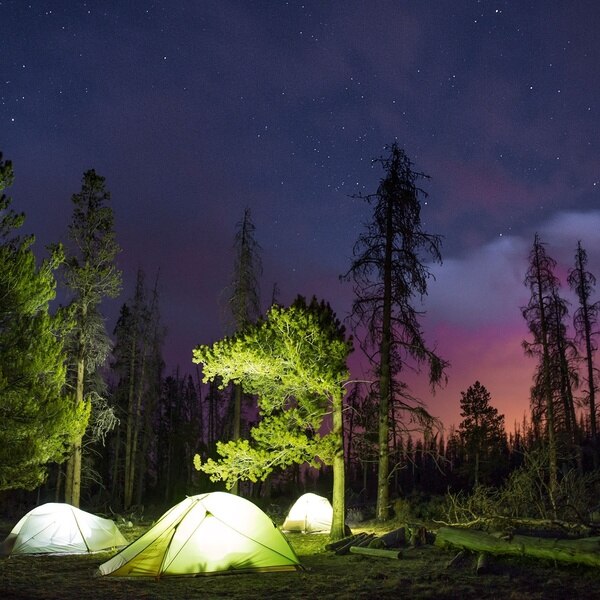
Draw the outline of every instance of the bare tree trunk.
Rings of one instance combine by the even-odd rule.
[[[124,500],[124,505],[126,509],[131,505],[134,494],[134,490],[136,478],[136,470],[139,459],[138,454],[138,449],[139,437],[141,429],[142,413],[142,399],[145,375],[145,349],[142,347],[141,356],[140,374],[134,409],[132,416],[132,423],[131,446],[129,450],[130,459],[129,464],[129,470],[126,474],[127,485],[126,489],[128,493]]]
[[[391,391],[391,341],[392,335],[391,326],[392,304],[392,280],[393,208],[391,202],[388,198],[386,210],[386,240],[384,266],[384,288],[382,326],[382,334],[380,348],[378,443],[378,476],[376,514],[377,520],[387,520],[389,516],[389,415]]]
[[[343,538],[345,534],[345,474],[344,451],[343,426],[343,399],[341,394],[336,394],[332,399],[333,418],[332,416],[333,426],[332,434],[335,442],[333,462],[333,513],[332,524],[330,534],[331,539],[335,541]]]
[[[115,446],[114,461],[112,466],[111,497],[113,501],[117,501],[117,490],[119,490],[120,477],[122,474],[120,471],[121,449],[121,439],[122,427],[119,422],[116,429],[116,433],[114,441]]]
[[[80,503],[81,483],[82,449],[82,438],[78,438],[72,446],[70,458],[68,459],[66,476],[65,481],[65,501],[73,506],[78,507]],[[85,362],[83,357],[79,357],[77,361],[77,374],[75,404],[80,407],[84,402],[84,386]]]
[[[546,427],[547,443],[549,462],[549,490],[550,498],[554,511],[556,510],[555,502],[558,483],[558,464],[556,435],[554,411],[554,402],[551,384],[550,361],[548,335],[548,325],[545,307],[544,296],[542,285],[542,280],[541,269],[538,261],[536,265],[538,273],[537,298],[539,309],[539,314],[542,351],[542,374],[543,388],[546,407]]]
[[[69,457],[66,462],[66,466],[64,484],[64,499],[66,503],[72,503],[72,492],[73,472],[74,466],[73,453],[75,449],[71,448]]]
[[[135,504],[140,505],[144,504],[144,493],[146,481],[147,469],[147,456],[151,441],[151,415],[149,412],[145,411],[142,417],[143,421],[141,449],[138,452],[138,459],[135,492]]]
[[[61,495],[62,491],[62,486],[64,479],[64,473],[62,467],[62,465],[58,465],[57,474],[56,488],[55,493],[55,502],[60,502]]]
[[[595,470],[598,466],[598,453],[597,432],[596,413],[595,390],[594,365],[593,360],[592,337],[589,322],[586,317],[585,337],[586,355],[586,363],[588,375],[589,399],[590,432],[592,444],[593,464]]]
[[[169,406],[168,413],[168,423],[166,428],[167,434],[167,448],[166,455],[164,458],[164,463],[166,463],[166,470],[164,474],[163,484],[164,486],[164,492],[163,497],[165,502],[169,501],[171,497],[172,474],[173,452],[173,422],[171,409]]]
[[[210,385],[208,397],[208,420],[207,431],[208,445],[211,446],[214,444],[216,436],[215,434],[216,426],[216,418],[215,414],[216,410],[215,403],[216,385],[213,381],[208,385]]]
[[[579,241],[575,258],[575,269],[570,272],[568,280],[571,287],[577,294],[579,302],[579,309],[576,313],[574,323],[577,335],[585,346],[585,360],[588,384],[588,396],[590,431],[594,469],[598,468],[597,426],[596,403],[596,393],[594,362],[595,345],[592,340],[594,334],[593,327],[597,322],[599,307],[598,303],[589,304],[590,296],[596,281],[595,277],[590,273],[586,272],[587,254]]]
[[[559,307],[555,308],[553,317],[555,321],[554,326],[559,364],[560,392],[562,403],[562,410],[564,413],[564,425],[569,445],[573,449],[575,448],[576,438],[577,422],[568,361],[566,343],[564,337],[564,332],[562,327],[561,314]],[[552,299],[558,304],[557,298]]]
[[[349,466],[349,480],[353,482],[356,476],[357,465],[353,463],[352,444],[354,433],[354,425],[355,405],[354,401],[351,401],[350,412],[350,416],[347,430],[344,431],[344,437],[345,449],[344,453]]]
[[[242,393],[242,389],[240,385],[234,385],[234,400],[233,423],[232,440],[235,441],[239,440],[241,436],[241,411]],[[235,481],[230,490],[232,494],[238,495],[239,491],[239,482]]]
[[[204,402],[202,394],[202,386],[201,379],[198,366],[196,364],[196,375],[197,381],[196,386],[197,390],[198,412],[197,411],[198,419],[198,427],[200,431],[200,439],[202,443],[206,442],[204,427]]]
[[[134,413],[135,397],[136,371],[135,367],[136,363],[137,333],[137,315],[132,326],[132,335],[130,355],[128,398],[127,421],[126,429],[125,452],[125,459],[123,483],[123,507],[127,508],[131,502],[132,492],[132,480],[131,475],[132,465],[134,458],[132,452],[132,444],[134,424]]]

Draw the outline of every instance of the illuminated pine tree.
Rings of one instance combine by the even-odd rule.
[[[76,407],[71,398],[64,395],[65,372],[65,356],[59,333],[62,325],[59,317],[53,317],[48,313],[49,302],[54,299],[56,284],[53,273],[62,259],[62,250],[56,246],[50,258],[37,267],[31,247],[34,242],[33,236],[19,237],[14,231],[23,225],[25,216],[10,209],[11,200],[3,193],[0,198],[0,415],[0,490],[15,489],[33,489],[45,481],[48,463],[65,461],[70,446],[82,433],[81,423],[86,423],[88,416],[85,407]],[[11,185],[13,178],[12,163],[3,160],[0,153],[0,192]]]
[[[193,361],[202,364],[205,382],[220,378],[225,386],[231,382],[241,385],[243,391],[257,396],[262,419],[250,432],[251,439],[217,443],[217,449],[222,458],[218,461],[210,460],[196,466],[209,474],[215,480],[224,480],[229,488],[237,480],[263,481],[273,470],[306,462],[317,467],[320,460],[333,466],[333,518],[331,536],[335,539],[344,536],[344,454],[342,424],[342,405],[345,382],[348,376],[346,360],[352,344],[345,339],[345,331],[328,305],[314,300],[309,305],[300,297],[290,308],[271,307],[264,320],[247,328],[232,338],[226,338],[210,346],[198,346],[193,353]],[[327,415],[332,419],[331,433],[321,437],[320,430]]]

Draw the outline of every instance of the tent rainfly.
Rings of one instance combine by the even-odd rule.
[[[333,513],[332,506],[327,498],[311,493],[307,493],[298,498],[290,510],[282,526],[282,530],[288,532],[315,533],[330,533]]]
[[[214,492],[189,497],[170,509],[144,534],[99,567],[100,575],[161,577],[168,576],[194,576],[259,571],[282,571],[302,569],[299,560],[288,542],[266,514],[250,501],[226,492]]]
[[[127,541],[112,520],[96,516],[65,503],[47,503],[33,509],[21,518],[3,542],[0,554],[70,553],[83,553],[96,552],[126,545]]]

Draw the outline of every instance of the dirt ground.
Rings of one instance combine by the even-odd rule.
[[[446,567],[456,553],[429,545],[403,549],[401,559],[367,557],[352,554],[338,556],[326,550],[327,536],[293,534],[288,537],[306,570],[297,572],[225,575],[216,577],[166,578],[160,580],[124,579],[97,576],[97,567],[109,558],[111,554],[44,556],[16,556],[0,558],[0,599],[132,600],[154,600],[208,598],[246,599],[329,598],[354,600],[364,598],[511,599],[600,599],[600,572],[592,568],[556,565],[547,562],[521,559],[494,559],[487,572],[479,575],[475,572],[476,556],[468,556],[459,564],[451,568]],[[145,530],[142,525],[124,534],[131,541]],[[1,522],[0,527],[0,541],[9,533],[12,524]],[[367,525],[363,531],[374,531]]]

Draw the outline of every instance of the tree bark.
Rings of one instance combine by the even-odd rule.
[[[398,559],[402,557],[402,550],[393,550],[379,549],[367,547],[363,547],[351,546],[350,549],[350,553],[376,557],[381,557],[394,559]]]
[[[549,465],[549,494],[554,513],[556,513],[556,493],[558,485],[558,466],[557,447],[553,397],[551,384],[550,359],[548,336],[548,326],[544,290],[542,284],[543,278],[538,249],[536,256],[537,286],[536,290],[540,325],[540,340],[542,347],[542,371],[543,385],[546,407],[546,428]]]
[[[81,483],[82,449],[82,438],[80,438],[72,445],[70,458],[68,458],[65,482],[65,501],[73,506],[78,508],[80,503]],[[80,356],[77,361],[77,373],[75,403],[78,407],[84,403],[84,386],[85,364],[84,358]]]
[[[481,552],[478,556],[475,570],[477,575],[481,575],[485,574],[489,572],[490,565],[489,554],[486,552]]]
[[[134,459],[132,452],[132,442],[134,422],[135,386],[137,380],[136,375],[136,366],[137,354],[136,356],[138,320],[137,315],[135,313],[133,325],[131,329],[131,340],[129,374],[128,399],[126,430],[124,471],[123,476],[123,508],[127,508],[130,503],[132,495],[132,480],[130,476],[131,468],[131,464]]]
[[[369,547],[385,549],[386,548],[394,548],[406,545],[407,541],[407,530],[405,527],[401,527],[376,538],[369,544]]]
[[[335,548],[335,555],[343,555],[348,553],[350,548],[356,546],[366,539],[370,537],[369,534],[363,532],[354,536],[349,537],[351,538],[346,538],[347,541],[338,547]],[[345,541],[341,540],[343,542]]]
[[[146,353],[146,341],[144,335],[142,348],[140,353],[141,357],[140,372],[136,397],[133,415],[133,425],[131,441],[129,469],[126,475],[128,485],[126,486],[127,494],[124,500],[124,508],[130,508],[134,497],[134,492],[136,480],[136,470],[138,466],[139,458],[139,438],[142,431],[142,421],[143,417],[142,410],[143,403],[142,396],[144,391],[145,379]]]
[[[345,470],[344,451],[343,428],[343,399],[341,393],[335,394],[332,400],[332,414],[333,427],[332,434],[335,441],[335,445],[333,461],[333,479],[332,506],[333,510],[332,523],[330,534],[331,539],[335,541],[343,538],[345,534]]]
[[[234,385],[234,400],[233,423],[232,440],[235,441],[239,440],[241,436],[241,414],[242,392],[242,387],[239,385]],[[230,494],[239,495],[239,482],[235,481],[230,490]]]
[[[391,327],[392,305],[392,264],[393,242],[393,209],[392,202],[388,198],[386,210],[386,239],[384,265],[384,287],[382,325],[382,334],[380,348],[380,373],[378,439],[378,478],[377,493],[376,516],[378,520],[383,521],[389,519],[389,419],[390,401],[392,385],[391,380],[391,347],[392,331]]]
[[[582,312],[583,335],[586,351],[585,361],[587,369],[587,373],[589,393],[589,407],[590,433],[592,442],[593,460],[594,470],[598,467],[597,427],[595,394],[596,388],[595,384],[594,363],[593,357],[594,353],[592,322],[590,311],[589,299],[585,284],[586,277],[585,268],[585,254],[579,243],[576,258],[576,268],[579,273],[579,284],[577,288],[580,304],[580,308]]]

